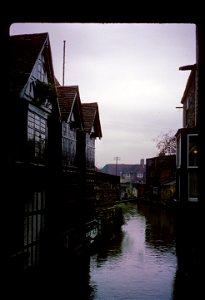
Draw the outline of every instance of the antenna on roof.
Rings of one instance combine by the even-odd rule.
[[[118,162],[120,159],[121,158],[117,156],[112,159],[115,159],[116,163],[116,177],[118,172],[117,168]]]
[[[62,84],[64,87],[64,81],[65,67],[65,45],[66,41],[64,39],[63,44],[63,75]]]

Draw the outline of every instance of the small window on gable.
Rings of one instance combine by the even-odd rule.
[[[75,117],[73,111],[70,118],[70,128],[71,130],[76,127]]]
[[[95,138],[95,132],[94,127],[93,125],[90,133],[90,137],[92,138]]]
[[[46,69],[45,66],[44,58],[42,57],[38,60],[37,71],[37,79],[43,82],[48,82]]]
[[[74,122],[75,120],[74,113],[72,111],[71,117],[71,121]]]

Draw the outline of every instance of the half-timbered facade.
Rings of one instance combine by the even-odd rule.
[[[98,105],[95,101],[91,103],[82,103],[82,107],[84,123],[85,139],[85,156],[86,168],[89,169],[95,169],[95,142],[96,138],[97,138],[101,139],[102,137],[101,124],[100,123]]]
[[[83,104],[82,105],[78,86],[62,86],[58,85],[57,88],[58,101],[61,115],[61,134],[62,138],[61,153],[62,160],[61,189],[60,196],[63,202],[62,217],[62,225],[61,230],[64,241],[64,248],[71,251],[70,247],[78,248],[80,243],[83,246],[86,241],[86,234],[85,229],[88,223],[93,222],[94,216],[94,210],[95,196],[94,192],[95,176],[95,139],[102,136],[99,119],[99,115],[97,103],[87,104]],[[73,236],[79,236],[74,242]]]
[[[95,141],[97,138],[101,139],[102,137],[101,125],[99,115],[99,111],[97,102],[92,102],[90,103],[82,103],[82,108],[84,123],[84,132],[82,137],[81,135],[81,143],[83,144],[84,152],[83,154],[85,167],[84,172],[84,195],[86,203],[85,212],[86,210],[86,218],[87,222],[91,221],[94,217],[95,213],[95,208],[96,196],[94,188],[96,182],[95,161]]]
[[[95,176],[95,139],[102,136],[98,107],[97,103],[91,103],[81,104],[78,86],[60,86],[54,75],[49,37],[47,33],[10,36],[10,42],[9,91],[9,100],[11,104],[10,119],[13,121],[9,125],[10,135],[12,139],[11,143],[9,161],[9,172],[11,188],[9,192],[9,199],[11,199],[9,206],[9,263],[12,270],[29,270],[39,268],[47,268],[52,263],[52,267],[59,264],[65,249],[71,254],[77,251],[87,243],[86,237],[93,231],[90,224],[97,223],[94,219],[94,210],[95,196],[94,192]]]
[[[9,48],[10,52],[10,79],[9,100],[11,104],[12,124],[10,124],[12,143],[12,148],[10,158],[10,166],[9,170],[11,181],[11,186],[10,197],[11,201],[10,210],[10,246],[11,268],[27,269],[31,267],[39,266],[41,259],[41,247],[48,224],[47,213],[49,189],[51,174],[57,165],[58,149],[58,142],[59,114],[56,96],[51,51],[48,33],[42,33],[40,34],[31,34],[11,36]]]
[[[57,86],[58,101],[61,115],[62,137],[62,167],[65,169],[69,167],[77,167],[77,135],[78,131],[83,131],[83,120],[79,90],[78,86]]]
[[[83,179],[82,173],[78,163],[83,161],[80,154],[84,151],[81,148],[81,144],[79,140],[79,133],[83,133],[83,117],[82,113],[80,95],[78,86],[63,86],[57,85],[57,90],[58,100],[61,118],[61,164],[60,187],[59,198],[60,196],[62,202],[61,219],[61,234],[63,238],[63,247],[71,251],[70,247],[76,248],[79,244],[79,240],[83,240],[84,236],[82,229],[84,222],[84,210]],[[73,239],[74,236],[78,236],[79,239]],[[80,229],[77,233],[77,228]]]

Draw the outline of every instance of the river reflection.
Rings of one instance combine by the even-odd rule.
[[[51,299],[104,300],[114,299],[131,300],[159,300],[204,299],[203,278],[203,271],[201,250],[202,234],[202,218],[199,218],[199,213],[194,214],[192,209],[188,215],[182,211],[177,214],[175,210],[152,207],[147,204],[126,203],[122,206],[125,223],[114,239],[108,243],[101,245],[95,254],[81,257],[73,261],[67,261],[59,256],[59,264],[55,265],[51,263],[49,269],[44,272],[28,276],[12,274],[8,276],[9,287],[6,292],[9,299],[17,298],[26,299],[32,297],[36,299]],[[8,296],[10,292],[13,296]]]
[[[171,212],[157,208],[152,208],[145,205],[141,206],[134,204],[124,204],[124,211],[125,223],[122,227],[122,231],[117,238],[107,245],[96,254],[91,256],[90,261],[90,285],[93,289],[89,299],[135,299],[144,300],[153,299],[161,300],[172,299],[172,293],[176,270],[177,266],[177,262],[175,252],[175,239],[174,216]]]

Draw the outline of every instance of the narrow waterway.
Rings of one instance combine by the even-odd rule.
[[[199,255],[201,246],[200,242],[200,237],[197,233],[200,226],[196,222],[201,219],[191,211],[187,221],[184,219],[184,212],[180,212],[180,227],[176,223],[176,214],[174,210],[151,206],[147,204],[125,203],[121,205],[123,211],[124,223],[119,231],[111,241],[101,244],[94,253],[70,262],[63,261],[62,267],[56,269],[51,267],[50,271],[31,277],[27,276],[23,278],[14,274],[15,287],[9,288],[7,292],[14,292],[16,297],[18,293],[21,297],[30,295],[31,291],[34,298],[47,299],[97,300],[161,300],[202,299],[201,296],[204,291],[203,287],[201,262],[202,256]],[[9,280],[11,287],[11,275]]]
[[[177,265],[175,250],[175,223],[173,213],[164,209],[154,208],[147,205],[129,204],[124,204],[123,208],[124,212],[125,223],[122,227],[122,231],[109,244],[102,248],[90,258],[90,282],[91,292],[89,298],[94,300],[101,299],[120,299],[129,300],[133,299],[146,300],[168,300],[172,299],[173,289]]]

